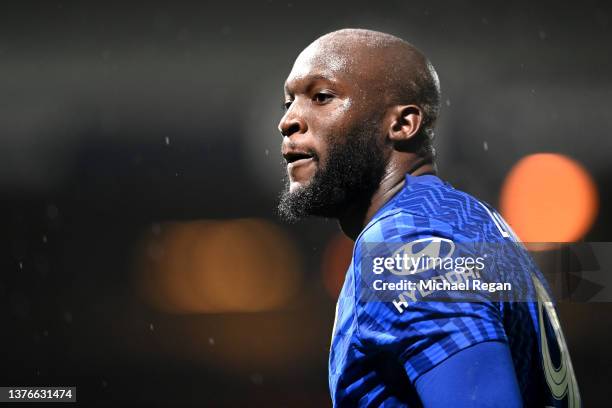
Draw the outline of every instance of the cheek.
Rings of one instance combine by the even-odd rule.
[[[346,124],[350,123],[353,119],[354,114],[351,109],[353,105],[353,100],[348,98],[337,104],[333,110],[329,114],[329,120],[335,123]]]
[[[354,103],[352,98],[345,98],[337,105],[336,110],[335,108],[336,113],[341,114],[350,115],[350,111],[353,106]]]
[[[321,110],[312,116],[312,120],[314,133],[321,139],[333,140],[339,137],[343,139],[346,130],[351,128],[356,118],[355,112],[351,108],[354,102],[350,99],[345,99],[329,106],[329,109]]]
[[[356,105],[352,99],[346,98],[337,102],[326,110],[322,109],[312,115],[309,126],[312,132],[313,138],[313,145],[318,156],[320,163],[324,164],[326,162],[329,150],[331,145],[340,144],[344,143],[347,136],[355,127],[361,119],[359,112],[355,109]]]

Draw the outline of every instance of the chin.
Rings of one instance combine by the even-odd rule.
[[[289,193],[293,193],[308,186],[309,185],[311,180],[308,180],[304,181],[290,181],[289,188]]]

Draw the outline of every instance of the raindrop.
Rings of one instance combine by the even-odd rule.
[[[484,141],[483,143],[483,147],[485,151],[488,151],[488,145],[487,141]]]
[[[168,145],[170,144],[170,140],[168,136],[166,136],[165,139],[165,144]]]
[[[451,105],[450,99],[446,99],[446,106],[448,107],[452,106]]]
[[[153,323],[150,323],[149,327],[150,331],[154,331],[154,327]]]
[[[214,338],[210,337],[208,340],[209,345],[213,346],[215,345],[215,341]]]

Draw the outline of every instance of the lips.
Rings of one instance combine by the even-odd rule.
[[[293,168],[310,162],[314,160],[314,155],[310,153],[303,151],[290,151],[282,155],[287,163],[288,167]]]

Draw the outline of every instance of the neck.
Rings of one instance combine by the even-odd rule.
[[[351,206],[338,218],[340,226],[345,235],[354,240],[377,212],[381,208],[398,192],[404,187],[406,173],[415,176],[426,174],[435,174],[435,166],[429,159],[420,159],[410,165],[398,165],[391,163],[388,167],[377,189],[372,196],[368,207],[357,205]]]

